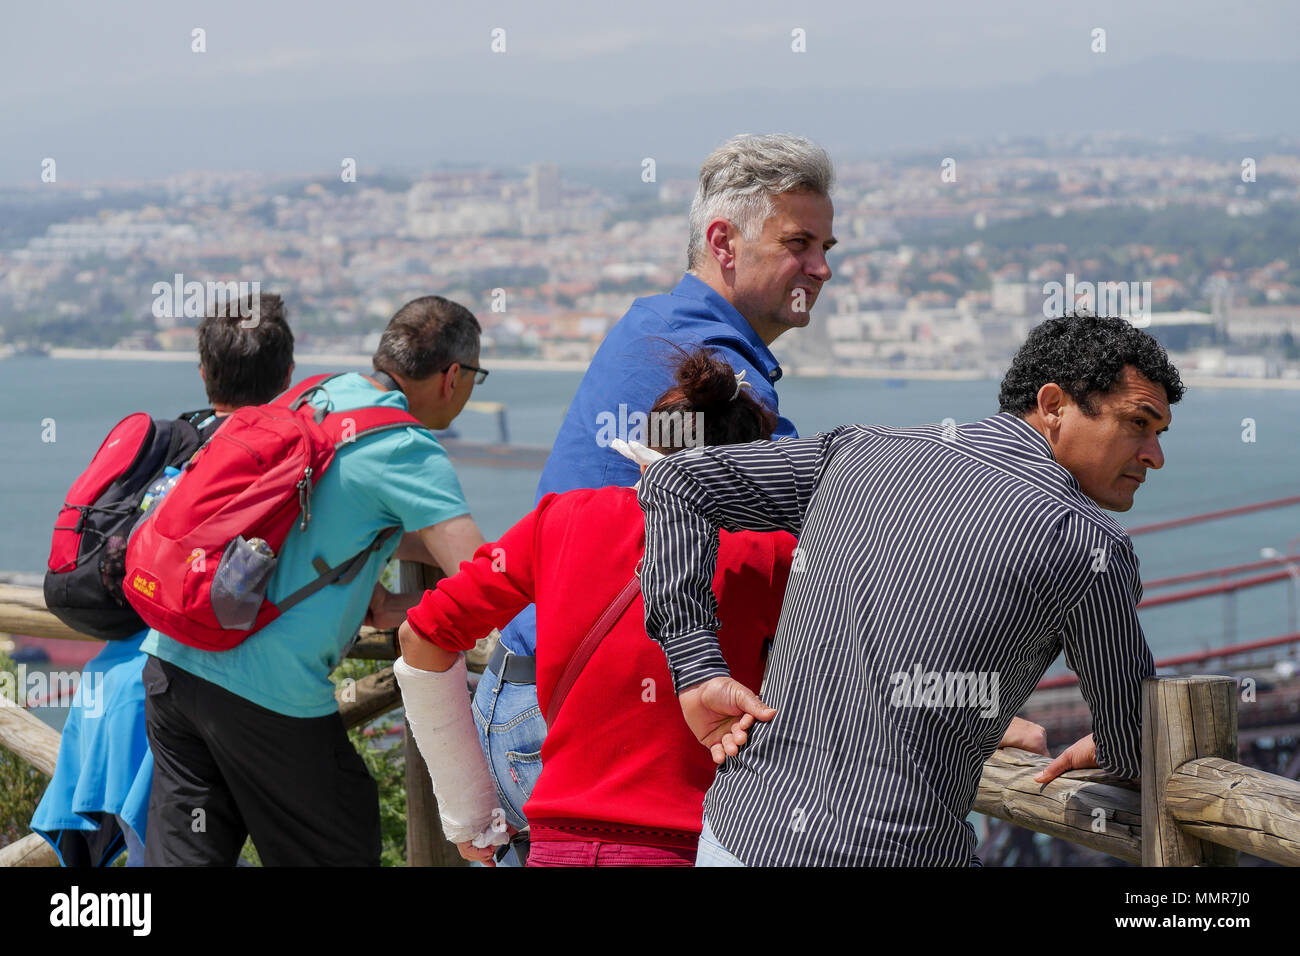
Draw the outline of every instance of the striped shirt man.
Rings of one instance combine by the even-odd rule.
[[[1032,424],[1005,412],[968,425],[902,428],[850,425],[808,438],[689,450],[655,463],[644,475],[639,497],[647,522],[642,578],[647,633],[664,647],[677,692],[728,672],[717,647],[712,591],[719,530],[791,531],[799,540],[761,695],[777,716],[750,729],[748,743],[722,766],[705,802],[705,817],[722,844],[746,865],[967,865],[974,860],[975,833],[967,821],[984,763],[1047,668],[1063,649],[1093,714],[1098,765],[1117,776],[1137,777],[1140,769],[1140,685],[1155,669],[1135,611],[1141,592],[1137,559],[1126,532],[1090,499]]]

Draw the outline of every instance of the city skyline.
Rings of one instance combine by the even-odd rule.
[[[191,174],[131,190],[96,189],[63,205],[9,199],[9,226],[0,229],[0,350],[113,348],[119,356],[191,352],[202,302],[191,302],[190,288],[255,285],[286,296],[303,352],[361,354],[373,349],[378,329],[403,301],[434,291],[468,304],[484,322],[484,357],[555,363],[584,363],[633,299],[672,285],[684,265],[685,214],[695,187],[693,174],[638,179],[632,191],[618,175],[604,184],[568,179],[555,164],[535,164],[527,170],[476,168],[373,180]],[[1036,321],[1070,306],[1126,316],[1154,332],[1193,373],[1300,385],[1300,236],[1293,211],[1300,205],[1300,152],[1273,144],[1246,159],[1221,158],[1233,144],[1205,140],[1203,155],[1177,152],[1170,143],[1081,140],[1062,155],[1051,140],[1020,140],[972,159],[912,159],[841,164],[835,193],[837,248],[830,258],[835,277],[821,293],[809,330],[773,346],[791,374],[986,374],[1002,365]],[[158,313],[158,286],[175,305]]]

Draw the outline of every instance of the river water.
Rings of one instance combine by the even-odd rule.
[[[0,570],[40,573],[44,567],[52,525],[66,490],[115,422],[136,409],[162,416],[207,405],[196,367],[187,363],[13,358],[0,363],[0,516]],[[1300,391],[1193,388],[1174,410],[1174,423],[1163,441],[1167,465],[1149,475],[1133,509],[1118,518],[1126,527],[1300,493]],[[997,381],[941,382],[787,377],[778,384],[782,411],[806,435],[849,421],[909,425],[951,418],[959,422],[982,418],[996,410]],[[1142,612],[1145,627],[1156,657],[1294,631],[1290,580],[1239,593],[1232,608],[1219,596]],[[1283,551],[1300,533],[1300,507],[1290,507],[1133,538],[1146,579],[1258,560],[1263,547]],[[550,445],[581,375],[573,371],[497,371],[474,392],[473,399],[506,402],[512,442]],[[500,534],[533,505],[537,471],[458,467],[472,511],[489,540]],[[495,439],[497,425],[491,416],[466,412],[455,423],[465,438]],[[304,364],[295,371],[300,378],[329,368]],[[1254,422],[1254,441],[1242,441],[1247,418]]]

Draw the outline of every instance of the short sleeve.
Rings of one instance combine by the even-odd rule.
[[[355,490],[367,495],[376,502],[385,520],[401,527],[406,531],[415,531],[470,512],[457,476],[446,452],[434,436],[421,430],[410,428],[398,434],[381,439],[384,447],[375,449],[379,453],[368,457],[368,467],[353,472]]]

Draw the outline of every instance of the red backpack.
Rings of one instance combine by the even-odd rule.
[[[69,490],[55,522],[44,585],[45,606],[69,627],[101,640],[126,639],[146,626],[123,594],[124,555],[131,530],[142,516],[141,504],[148,490],[163,476],[166,466],[183,467],[220,422],[210,409],[186,413],[176,419],[156,419],[140,411],[121,420],[106,437],[94,457]]]
[[[301,382],[268,405],[243,407],[233,412],[186,468],[177,483],[137,527],[127,546],[124,593],[146,624],[184,644],[206,650],[231,649],[311,595],[333,583],[349,584],[366,562],[399,528],[385,528],[366,548],[333,568],[315,558],[316,578],[275,605],[264,597],[281,549],[295,521],[303,531],[311,520],[311,493],[339,448],[372,433],[423,425],[406,410],[376,407],[328,413],[307,403],[335,375],[318,375]]]

